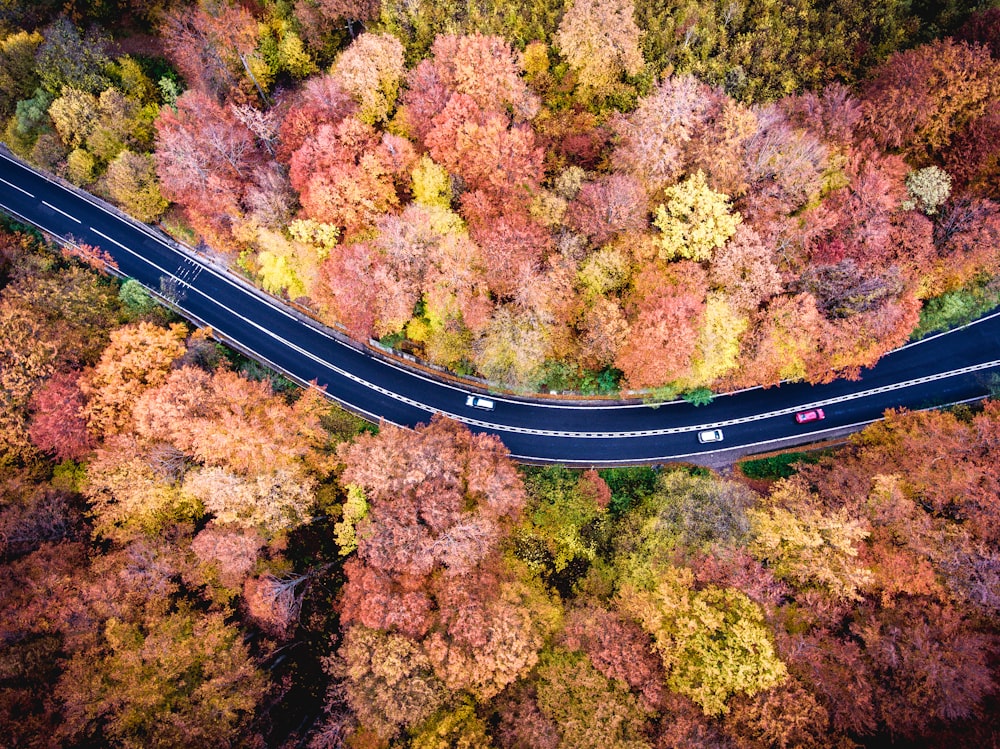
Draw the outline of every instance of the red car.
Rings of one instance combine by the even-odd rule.
[[[825,418],[824,409],[819,408],[797,413],[795,417],[796,422],[800,424],[817,420],[821,420]]]

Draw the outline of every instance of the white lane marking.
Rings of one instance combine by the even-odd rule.
[[[1000,365],[1000,359],[875,388],[845,396],[760,414],[708,424],[650,430],[596,433],[549,430],[505,426],[466,417],[446,411],[440,413],[459,421],[497,431],[552,437],[602,439],[626,437],[643,437],[696,432],[703,429],[751,422],[794,413],[805,408],[830,405],[985,369]],[[313,354],[240,314],[198,289],[191,288],[212,303],[289,348],[347,378],[386,396],[432,413],[436,411],[432,407],[371,383]],[[180,281],[177,276],[100,231],[90,227],[91,231],[116,245],[164,275]],[[656,460],[724,452],[729,448],[720,448],[719,450],[643,459]],[[739,446],[748,447],[770,444],[773,440]],[[166,248],[175,254],[182,254],[164,243]],[[246,293],[244,289],[230,283],[231,287]],[[819,430],[808,434],[818,434],[828,430]],[[529,456],[515,456],[516,458],[533,459]],[[854,424],[830,429],[848,428]],[[857,422],[862,425],[875,421]],[[589,462],[569,460],[565,462]],[[266,358],[252,352],[262,359]]]
[[[43,200],[42,204],[55,211],[74,221],[79,224],[83,222],[77,218],[57,207]]]
[[[2,182],[10,187],[15,189],[32,198],[36,197],[29,192],[18,186],[0,177],[0,182]]]
[[[190,262],[196,263],[228,286],[247,295],[257,297],[251,291],[236,283],[232,278],[209,265],[201,262],[200,258],[194,257],[163,240],[160,236],[141,223],[137,225],[115,213],[106,211],[101,205],[73,192],[59,183],[49,180],[50,184],[61,189],[71,196],[87,202],[105,215],[116,219],[124,225],[149,237],[171,252]],[[594,404],[579,405],[569,404],[554,404],[543,402],[530,402],[532,407],[541,408],[575,410],[619,410],[654,407],[648,403],[617,404],[613,403],[608,405]],[[466,390],[461,386],[435,379],[418,371],[392,361],[376,359],[379,364],[391,367],[423,381],[461,393]],[[885,354],[886,357],[893,352],[916,346],[940,337],[951,334],[998,316],[1000,312],[995,312],[961,326],[926,337],[906,344]],[[310,327],[316,332],[320,333],[329,341],[345,348],[354,348],[334,337],[320,327]],[[301,324],[300,319],[277,303],[268,305],[286,317]],[[727,393],[720,393],[715,396],[720,397],[764,388],[760,385]],[[1,157],[29,173],[35,173],[1,152]],[[516,401],[493,395],[494,401],[524,405],[524,401]],[[786,411],[773,413],[791,413],[809,408],[809,405],[800,405]],[[486,423],[460,416],[455,416],[458,420],[473,424],[484,424]],[[46,205],[80,223],[78,219],[43,201]],[[684,402],[679,399],[654,405],[658,407]],[[399,400],[410,403],[417,403],[402,396],[391,395]],[[360,382],[376,390],[380,390],[377,386],[359,379]],[[182,283],[183,279],[153,266]],[[746,420],[736,420],[731,422],[720,422],[720,424],[739,423]],[[418,404],[423,408],[430,411],[436,410],[423,404]],[[341,371],[328,362],[318,360],[330,367]],[[273,337],[291,346],[291,344],[277,336]],[[835,403],[840,401],[835,399],[823,403]],[[754,418],[768,418],[767,414]],[[944,373],[940,376],[950,376],[951,373]],[[125,249],[120,243],[114,242]]]

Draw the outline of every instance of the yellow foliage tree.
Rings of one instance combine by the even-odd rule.
[[[766,506],[748,511],[752,535],[748,550],[770,568],[776,576],[802,588],[817,588],[837,598],[852,600],[860,600],[859,590],[872,583],[872,573],[857,562],[858,545],[870,534],[862,523],[850,517],[844,509],[831,513],[824,513],[803,482],[794,480],[782,480],[776,484]]]
[[[100,123],[100,116],[97,97],[90,93],[67,87],[61,96],[53,101],[49,108],[49,114],[63,143],[70,148],[78,148],[84,145],[94,130]]]
[[[425,155],[420,158],[412,173],[412,187],[414,200],[424,205],[431,207],[449,208],[452,197],[450,177],[446,169]]]
[[[156,173],[155,163],[151,157],[145,154],[138,154],[125,149],[117,155],[109,165],[104,179],[109,193],[126,211],[141,221],[148,222],[154,221],[161,216],[169,204],[161,193]]]
[[[663,260],[671,260],[680,257],[702,262],[710,259],[714,251],[723,246],[735,232],[742,219],[741,214],[731,212],[728,196],[714,191],[708,185],[704,174],[701,170],[665,190],[666,202],[658,207],[655,214],[654,225],[661,231],[659,256]]]
[[[580,91],[585,101],[611,93],[619,82],[623,73],[634,76],[642,70],[644,63],[639,44],[641,33],[634,19],[634,3],[630,0],[573,0],[566,11],[555,36],[555,42],[562,55],[577,74],[577,80]]]
[[[748,319],[733,308],[725,294],[718,292],[712,292],[707,295],[705,310],[695,356],[692,362],[692,375],[689,387],[708,386],[736,366],[740,350],[740,338],[748,324]]]
[[[727,700],[736,694],[753,695],[782,683],[787,676],[787,669],[776,653],[760,607],[739,590],[710,586],[695,591],[693,571],[686,568],[667,567],[642,570],[636,575],[638,579],[623,586],[618,596],[620,608],[639,622],[654,637],[654,645],[668,673],[668,687],[687,696],[700,706],[707,716],[728,713]]]
[[[367,33],[358,37],[341,55],[330,70],[338,79],[342,86],[360,105],[359,117],[364,123],[373,124],[385,121],[395,106],[401,80],[405,70],[403,45],[390,34]]]
[[[89,398],[86,411],[89,430],[100,436],[121,432],[131,424],[134,405],[145,391],[166,381],[172,363],[185,352],[185,340],[188,330],[183,324],[175,324],[166,329],[146,322],[117,329],[110,334],[110,343],[104,350],[98,363],[90,374],[81,379],[81,389]]]

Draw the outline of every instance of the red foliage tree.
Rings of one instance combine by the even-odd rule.
[[[189,90],[177,99],[176,110],[164,106],[157,121],[157,171],[164,196],[186,208],[196,225],[206,225],[216,231],[226,232],[242,215],[241,205],[245,189],[263,160],[252,133],[238,120],[230,109],[219,105],[198,90]]]
[[[33,444],[40,450],[52,453],[59,460],[71,459],[78,460],[92,448],[94,443],[87,429],[86,420],[82,414],[85,399],[78,385],[79,372],[59,372],[34,393],[30,405],[33,415],[30,427],[30,436]]]
[[[924,155],[937,152],[948,145],[953,137],[983,112],[986,106],[1000,94],[1000,62],[993,60],[987,49],[946,38],[913,49],[895,53],[877,70],[863,91],[865,128],[880,145],[916,155]]]
[[[352,336],[365,341],[375,330],[376,312],[382,299],[379,287],[371,281],[379,276],[382,264],[379,254],[366,242],[336,245],[320,266],[317,282],[310,291],[311,298],[325,314],[325,318],[342,324]]]
[[[343,89],[334,75],[323,75],[309,78],[288,107],[280,124],[277,157],[286,164],[290,162],[292,155],[323,125],[336,125],[342,120],[356,111],[357,107],[353,100]]]
[[[365,489],[370,508],[368,518],[359,524],[358,555],[365,563],[391,574],[427,575],[440,566],[457,575],[465,571],[495,548],[502,524],[519,513],[525,500],[524,489],[498,439],[484,434],[473,435],[455,423],[439,417],[418,433],[384,426],[378,438],[363,436],[339,453],[347,465],[341,480],[347,484],[358,484]]]
[[[938,256],[935,263],[935,269],[943,288],[953,288],[960,285],[980,272],[995,274],[998,269],[998,257],[993,250],[1000,239],[1000,204],[987,199],[959,198],[946,206],[934,229],[934,239]]]
[[[602,245],[618,234],[633,231],[640,231],[648,226],[648,208],[645,195],[637,179],[623,175],[615,174],[583,185],[575,200],[568,207],[566,221],[569,226],[588,236],[594,245]]]
[[[683,260],[665,268],[650,266],[639,272],[634,281],[634,288],[629,301],[631,331],[624,345],[619,350],[615,365],[624,372],[628,387],[636,389],[658,387],[683,377],[688,373],[698,340],[698,329],[704,309],[707,286],[706,274],[698,264]]]
[[[452,173],[461,177],[469,188],[487,190],[498,196],[523,195],[537,189],[543,175],[543,152],[536,145],[533,130],[526,124],[514,125],[508,115],[483,109],[473,96],[466,94],[456,94],[451,97],[442,111],[433,118],[432,127],[426,137],[426,145],[432,158]]]
[[[335,125],[323,125],[290,157],[290,182],[299,192],[303,209],[310,218],[345,228],[348,234],[373,225],[376,219],[399,204],[395,181],[397,177],[407,176],[412,151],[401,154],[399,139],[379,135],[373,128],[354,117],[348,117]]]
[[[522,204],[515,200],[504,204],[488,192],[474,191],[463,195],[462,211],[469,224],[470,235],[480,247],[485,280],[493,294],[502,298],[511,298],[521,288],[540,273],[543,261],[553,247],[550,233],[529,215]]]
[[[166,13],[161,31],[168,56],[183,76],[189,86],[218,101],[229,99],[244,102],[256,94],[263,96],[260,84],[254,77],[249,60],[259,42],[259,26],[257,21],[244,6],[223,2],[176,8]]]
[[[625,683],[638,693],[649,710],[655,711],[662,707],[665,694],[665,676],[661,659],[655,654],[651,636],[637,624],[607,610],[589,607],[574,610],[567,618],[561,640],[567,648],[586,652],[595,668],[605,676]]]
[[[433,120],[444,108],[453,93],[441,79],[438,69],[431,60],[423,60],[407,73],[406,88],[402,95],[399,110],[400,119],[406,123],[408,133],[415,142],[424,144],[428,133],[434,128]]]

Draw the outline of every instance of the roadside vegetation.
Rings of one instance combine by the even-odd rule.
[[[995,746],[1000,738],[1000,405],[888,415],[835,450],[746,461],[740,480],[686,464],[590,471],[516,466],[499,440],[439,417],[413,431],[369,424],[220,345],[154,302],[138,284],[102,275],[8,221],[0,233],[0,730],[9,746],[653,749]],[[753,2],[741,5],[574,0],[343,3],[338,0],[174,2],[11,0],[0,4],[0,131],[11,151],[185,237],[223,251],[232,267],[321,316],[435,362],[506,386],[611,393],[623,387],[705,404],[719,388],[849,376],[907,338],[958,323],[995,305],[999,226],[1000,10],[959,3]]]

